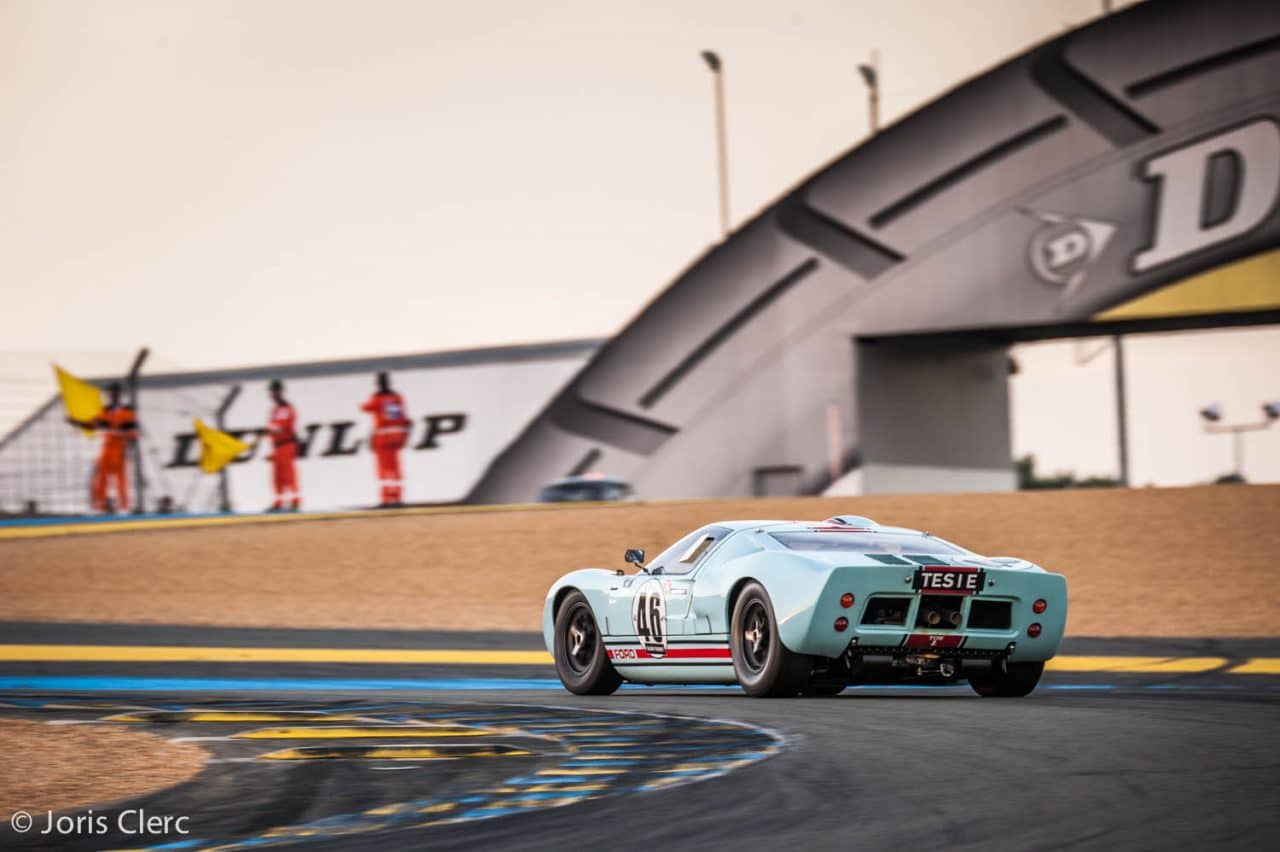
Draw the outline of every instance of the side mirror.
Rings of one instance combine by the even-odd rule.
[[[642,549],[626,549],[624,556],[624,560],[628,563],[634,564],[642,570],[644,570],[645,551]]]

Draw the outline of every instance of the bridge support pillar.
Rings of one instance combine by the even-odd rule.
[[[861,464],[827,493],[884,493],[1008,491],[1017,487],[1012,461],[1008,377],[1010,364],[1007,346],[986,341],[963,342],[879,340],[857,343],[855,382],[858,457]]]

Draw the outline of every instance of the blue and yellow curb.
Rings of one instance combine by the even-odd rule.
[[[315,648],[203,646],[38,644],[0,644],[0,662],[89,663],[212,663],[420,665],[500,666],[549,666],[554,663],[548,652],[537,650]],[[1139,656],[1061,655],[1049,661],[1046,670],[1065,673],[1184,674],[1280,675],[1280,657],[1254,657],[1242,661],[1218,656],[1169,657]]]

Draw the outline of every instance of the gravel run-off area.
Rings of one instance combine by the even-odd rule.
[[[989,556],[1021,556],[1068,577],[1070,599],[1069,636],[1274,636],[1280,607],[1280,486],[1235,485],[1172,489],[1114,489],[967,495],[931,495],[654,502],[532,511],[405,515],[166,530],[0,541],[0,620],[245,626],[536,631],[547,586],[562,573],[578,567],[623,567],[623,549],[641,546],[653,555],[686,531],[713,520],[746,518],[823,519],[837,513],[867,515],[884,523],[925,529]]]
[[[202,748],[188,743],[173,743],[152,734],[111,725],[50,725],[35,721],[0,718],[0,814],[5,817],[24,809],[35,817],[36,830],[45,824],[46,811],[65,811],[130,798],[181,783],[197,775],[207,755]]]

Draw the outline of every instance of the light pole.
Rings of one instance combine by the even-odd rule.
[[[872,50],[870,62],[866,64],[859,64],[857,67],[868,89],[870,131],[873,136],[879,131],[879,90],[878,67],[878,50]]]
[[[1115,391],[1117,426],[1119,481],[1121,488],[1130,486],[1127,428],[1127,413],[1123,338],[1117,333],[1113,338],[1114,357],[1113,362],[1113,375]]]
[[[1265,419],[1260,421],[1232,424],[1221,423],[1223,413],[1221,404],[1214,403],[1202,408],[1199,413],[1204,422],[1204,429],[1209,434],[1232,434],[1233,441],[1234,476],[1243,482],[1243,433],[1251,431],[1265,430],[1280,418],[1280,400],[1261,404]]]
[[[1117,333],[1111,337],[1111,347],[1113,351],[1113,377],[1117,431],[1118,459],[1118,483],[1123,487],[1128,487],[1130,483],[1127,429],[1127,411],[1123,337]],[[1107,350],[1105,344],[1091,352],[1084,352],[1077,346],[1074,358],[1076,364],[1081,366],[1088,363]]]
[[[729,190],[727,156],[727,136],[724,95],[723,66],[720,57],[712,50],[705,50],[700,54],[713,75],[715,102],[719,191],[720,220],[722,236],[728,236],[730,229]]]

